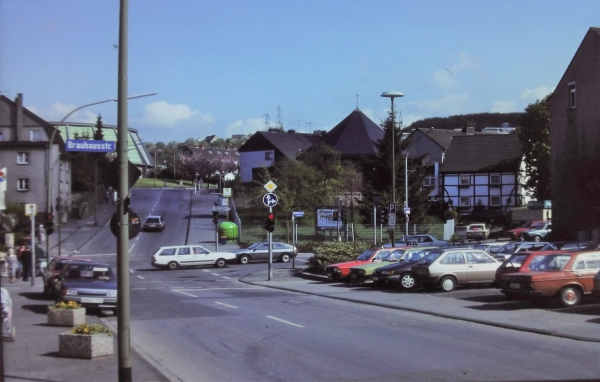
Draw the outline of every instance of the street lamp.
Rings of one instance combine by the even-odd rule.
[[[395,167],[395,142],[396,128],[394,120],[394,114],[395,116],[394,107],[394,97],[402,97],[405,95],[398,91],[386,91],[381,94],[381,97],[386,97],[391,99],[391,105],[392,127],[392,203],[396,203],[395,194],[395,180],[396,176]],[[391,236],[392,242],[392,246],[396,245],[395,244],[395,226],[393,227]]]

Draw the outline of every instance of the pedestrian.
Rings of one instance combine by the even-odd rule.
[[[105,202],[108,203],[110,194],[111,193],[107,190],[105,194]]]
[[[113,190],[112,195],[113,193],[113,206],[114,206],[117,200],[117,194],[116,190]]]
[[[26,248],[21,252],[22,274],[22,280],[25,281],[29,281],[29,277],[31,276],[32,257],[32,253],[30,249],[28,247],[24,247]]]
[[[19,278],[22,276],[23,266],[22,259],[22,255],[25,250],[26,252],[26,246],[22,245],[16,250],[16,255],[18,263],[17,266],[16,273],[16,277]]]
[[[179,186],[181,188],[183,188],[183,183],[181,180]]]
[[[8,251],[8,258],[7,256],[10,279],[10,282],[13,283],[15,279],[17,272],[18,267],[19,269],[19,262],[17,256],[16,256],[14,248],[9,248]]]
[[[167,185],[166,178],[163,178],[164,185],[163,186],[163,187],[167,187]]]

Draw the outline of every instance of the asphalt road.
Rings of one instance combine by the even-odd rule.
[[[131,341],[141,353],[171,380],[190,381],[235,381],[280,380],[291,381],[362,380],[393,381],[446,380],[553,380],[594,379],[600,375],[598,344],[520,332],[460,321],[278,290],[243,283],[237,280],[246,274],[265,270],[268,264],[231,265],[225,268],[195,268],[172,271],[157,270],[150,266],[149,256],[158,245],[179,244],[189,239],[189,192],[154,190],[134,190],[134,208],[142,218],[149,214],[163,214],[168,228],[162,233],[143,233],[130,242],[131,322]],[[114,262],[114,239],[109,232],[100,232],[81,248],[81,253],[92,253],[104,261]],[[455,293],[471,293],[474,299],[492,295],[484,288],[468,288]],[[106,323],[116,328],[116,317],[106,317]],[[274,263],[274,267],[290,268],[291,264]],[[213,202],[206,196],[207,206]],[[299,267],[305,259],[296,262]]]

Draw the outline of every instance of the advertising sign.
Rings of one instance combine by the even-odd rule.
[[[316,213],[316,224],[319,230],[335,230],[343,225],[340,219],[339,222],[334,219],[334,214],[338,210],[334,208],[317,208]],[[338,213],[338,220],[340,217]]]

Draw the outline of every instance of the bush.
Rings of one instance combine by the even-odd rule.
[[[319,245],[314,247],[314,251],[315,255],[309,259],[309,267],[316,273],[322,273],[327,265],[355,260],[362,252],[372,247],[372,243],[365,241],[358,241],[356,242],[331,242],[319,243]]]

